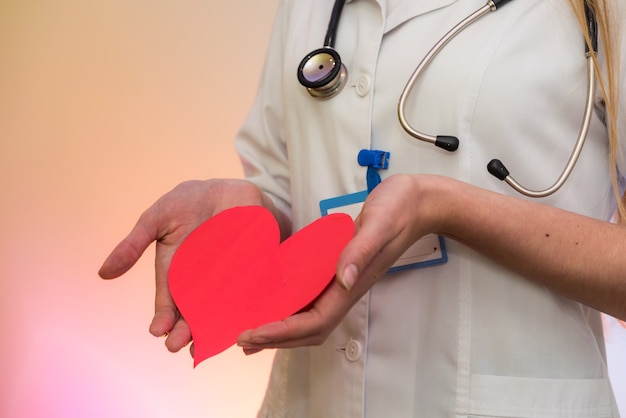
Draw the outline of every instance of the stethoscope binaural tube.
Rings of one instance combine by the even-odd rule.
[[[589,129],[593,111],[593,103],[595,92],[595,71],[592,56],[596,54],[597,48],[597,23],[591,9],[586,4],[585,9],[586,18],[591,44],[591,48],[586,44],[585,51],[587,59],[587,95],[585,105],[585,110],[578,137],[568,161],[561,174],[554,184],[546,189],[537,191],[526,188],[513,178],[500,160],[494,159],[489,162],[487,166],[488,171],[497,178],[504,181],[517,192],[530,197],[537,198],[549,196],[561,188],[571,174],[582,150]],[[413,88],[416,80],[434,58],[448,42],[469,25],[490,12],[496,11],[498,7],[511,0],[490,0],[482,7],[470,15],[450,30],[431,49],[418,65],[403,90],[398,103],[398,118],[401,125],[408,134],[417,139],[431,143],[445,150],[452,152],[457,150],[459,143],[458,137],[442,135],[434,136],[422,133],[413,128],[406,119],[404,109],[407,97]]]
[[[323,47],[315,50],[306,55],[300,63],[298,68],[297,75],[299,81],[307,90],[311,96],[320,99],[328,99],[333,97],[339,93],[345,85],[347,80],[347,70],[341,61],[339,54],[335,51],[334,47],[339,21],[345,0],[336,0],[334,4],[325,38]]]
[[[536,198],[546,197],[558,191],[565,183],[571,174],[583,148],[590,126],[593,113],[595,90],[595,66],[593,61],[593,57],[597,52],[598,45],[597,22],[594,14],[587,4],[585,4],[585,14],[590,40],[590,46],[585,41],[585,49],[587,64],[587,93],[584,113],[577,140],[568,160],[562,172],[553,185],[543,190],[532,190],[523,186],[511,176],[509,172],[501,161],[497,159],[492,159],[487,166],[488,171],[497,178],[504,181],[511,187],[518,192],[529,197]]]
[[[509,172],[501,161],[497,159],[492,159],[487,166],[488,171],[497,178],[504,181],[511,187],[518,192],[529,197],[538,198],[549,196],[561,188],[570,176],[583,148],[590,124],[593,111],[595,88],[595,75],[594,64],[591,57],[587,57],[587,63],[588,85],[584,116],[576,143],[564,168],[561,174],[552,186],[543,190],[538,191],[529,189],[523,186],[512,177]]]
[[[458,34],[471,24],[488,13],[497,10],[498,7],[504,4],[511,0],[490,0],[483,6],[471,14],[455,26],[442,37],[429,51],[416,68],[407,82],[399,98],[397,111],[399,121],[404,130],[410,135],[415,138],[435,145],[447,151],[453,152],[457,150],[459,145],[459,140],[456,136],[442,135],[433,136],[418,131],[410,125],[405,116],[405,105],[407,98],[413,89],[416,80],[428,66],[434,57]]]

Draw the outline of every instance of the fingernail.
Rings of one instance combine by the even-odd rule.
[[[243,350],[243,351],[246,356],[258,353],[259,352],[263,351],[263,349],[261,348],[248,348],[244,347]]]
[[[165,338],[169,336],[169,333],[167,332],[163,333],[159,338]]]
[[[350,264],[344,269],[342,274],[339,279],[340,284],[345,290],[350,290],[354,284],[358,275],[358,271],[356,266],[354,264]]]

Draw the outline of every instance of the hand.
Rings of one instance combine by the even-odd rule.
[[[251,183],[243,180],[210,180],[184,182],[162,197],[143,213],[135,226],[127,237],[119,243],[100,268],[99,275],[106,280],[121,276],[132,267],[151,243],[156,240],[155,276],[156,280],[155,313],[149,329],[150,333],[156,336],[167,336],[165,344],[170,351],[175,352],[188,344],[192,338],[189,327],[179,313],[169,292],[167,274],[172,257],[178,247],[189,233],[210,217],[226,209],[236,206],[258,205],[268,207],[277,217],[283,238],[290,228],[286,219],[274,206],[269,198],[262,193],[260,189]]]
[[[437,222],[443,218],[441,199],[426,197],[426,190],[442,190],[438,187],[446,179],[437,177],[397,175],[388,178],[375,188],[365,201],[361,212],[355,222],[356,231],[355,236],[342,253],[338,262],[336,279],[308,309],[280,321],[264,325],[254,330],[247,330],[239,336],[238,343],[248,355],[265,348],[288,348],[322,344],[351,308],[416,240],[428,233],[437,231],[441,226]]]

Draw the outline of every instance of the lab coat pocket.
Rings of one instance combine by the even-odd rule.
[[[546,379],[483,375],[472,375],[470,385],[468,412],[469,417],[550,418],[618,418],[610,384],[608,379]]]

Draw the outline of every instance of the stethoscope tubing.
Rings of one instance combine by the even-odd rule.
[[[587,62],[587,94],[584,113],[576,143],[563,170],[553,185],[543,190],[533,190],[525,187],[512,177],[502,162],[497,159],[491,160],[487,166],[488,171],[497,178],[504,181],[517,192],[529,197],[538,198],[550,196],[562,187],[571,174],[581,154],[591,123],[593,113],[595,92],[595,62],[594,57],[597,52],[597,22],[590,6],[585,3],[585,15],[589,37],[588,42],[584,42]],[[334,47],[338,24],[345,0],[335,0],[323,47],[310,53],[302,60],[298,70],[298,78],[301,84],[306,87],[310,95],[318,99],[325,100],[333,97],[341,91],[347,79],[347,71]],[[435,145],[447,151],[453,152],[458,149],[459,141],[458,137],[447,135],[430,135],[419,131],[412,127],[405,115],[405,107],[408,96],[414,89],[417,80],[438,53],[457,35],[470,25],[490,12],[495,11],[511,0],[488,0],[486,4],[472,13],[452,28],[433,46],[419,63],[404,87],[398,101],[397,112],[400,126],[412,137]]]
[[[324,41],[324,46],[327,47],[334,48],[335,42],[335,38],[340,19],[345,2],[345,0],[338,0],[334,3]]]

